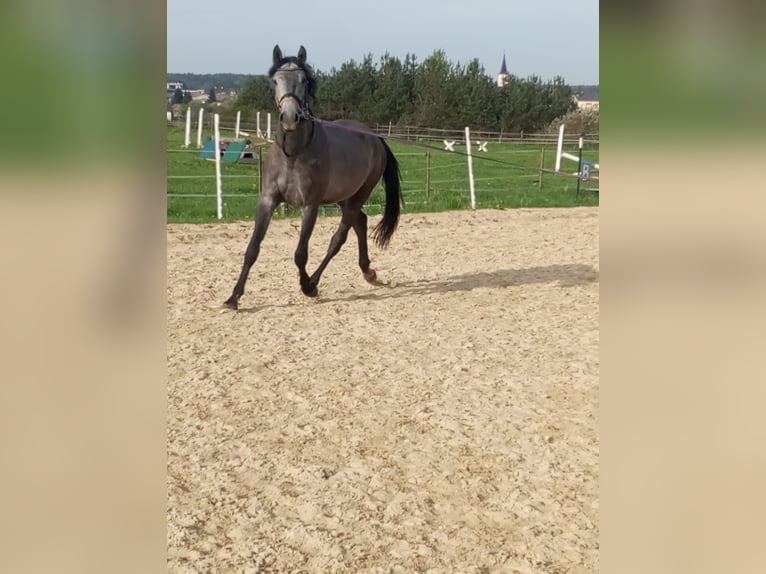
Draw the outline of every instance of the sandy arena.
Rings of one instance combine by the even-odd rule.
[[[598,304],[598,207],[405,214],[387,251],[370,244],[371,263],[385,287],[366,284],[357,265],[357,243],[354,233],[323,275],[316,300],[301,295],[293,255],[298,239],[299,220],[273,221],[236,312],[220,308],[236,282],[253,223],[167,226],[168,303],[168,571],[173,573],[338,572],[520,573],[573,574],[598,571]],[[324,256],[338,219],[319,218],[310,245],[309,274]]]

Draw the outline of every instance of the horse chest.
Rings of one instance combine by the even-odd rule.
[[[290,172],[283,172],[277,178],[277,187],[280,193],[287,203],[296,207],[300,207],[306,204],[308,196],[308,191],[311,187],[311,180],[305,176]]]
[[[312,195],[311,191],[316,188],[318,181],[316,177],[312,177],[311,170],[305,169],[300,169],[295,166],[280,169],[276,179],[277,187],[284,200],[289,204],[295,207],[300,207],[311,202]]]

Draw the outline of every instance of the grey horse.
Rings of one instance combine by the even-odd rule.
[[[401,203],[400,174],[397,160],[384,140],[362,124],[344,120],[328,122],[315,119],[310,110],[310,100],[314,97],[316,85],[312,72],[306,61],[306,49],[301,45],[297,57],[284,57],[278,45],[273,49],[273,65],[268,72],[274,83],[275,101],[280,115],[275,141],[271,146],[262,165],[262,188],[257,202],[254,231],[246,250],[240,275],[230,298],[223,305],[237,310],[250,269],[255,262],[275,208],[284,202],[301,211],[301,231],[294,259],[299,271],[300,286],[303,293],[312,297],[318,294],[317,286],[326,267],[344,243],[351,227],[357,235],[359,250],[359,265],[365,279],[375,285],[377,274],[370,266],[367,243],[367,219],[363,206],[380,178],[384,181],[386,202],[382,219],[374,229],[372,236],[377,245],[383,248],[387,246],[398,224]],[[331,239],[327,254],[311,277],[307,274],[308,246],[320,205],[337,203],[341,209],[341,219],[338,229]]]

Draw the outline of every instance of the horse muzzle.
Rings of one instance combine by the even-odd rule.
[[[279,120],[282,127],[285,131],[293,131],[296,129],[301,118],[301,111],[298,102],[292,98],[284,100],[280,108]]]

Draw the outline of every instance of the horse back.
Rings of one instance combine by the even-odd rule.
[[[343,194],[348,197],[367,184],[374,185],[382,176],[386,163],[385,148],[379,136],[363,124],[349,120],[339,120],[335,122],[322,123],[322,139],[320,143],[321,155],[320,164],[328,176],[327,193],[333,196],[330,200],[335,200],[335,196]]]

